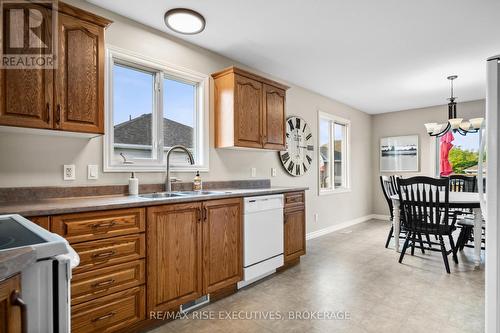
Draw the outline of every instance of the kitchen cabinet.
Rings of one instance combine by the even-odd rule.
[[[24,303],[20,297],[21,286],[20,281],[20,275],[16,275],[12,277],[0,282],[0,333],[21,333],[26,327],[26,315]]]
[[[294,192],[285,194],[284,221],[284,257],[285,265],[298,259],[306,253],[305,211],[304,196],[304,192]]]
[[[104,29],[109,25],[111,21],[69,5],[58,2],[58,16],[57,67],[53,69],[1,69],[0,74],[0,125],[100,134],[104,134]],[[50,10],[40,5],[40,9],[49,13],[49,19],[43,22],[47,25],[51,24]]]
[[[47,230],[50,230],[50,220],[49,216],[39,216],[35,217],[29,217],[28,219],[38,225]]]
[[[210,293],[221,289],[236,283],[242,279],[243,275],[242,248],[242,239],[243,241],[241,198],[236,199],[216,200],[208,201],[203,203],[204,210],[203,235],[203,273],[204,289],[205,293]]]
[[[148,260],[147,265],[147,300],[148,312],[153,311],[170,310],[182,304],[203,296],[202,275],[202,218],[201,203],[191,203],[166,205],[147,208],[147,242],[148,246],[147,253]]]
[[[242,278],[242,242],[241,199],[231,199],[213,200],[200,203],[174,204],[148,208],[147,215],[148,220],[147,224],[148,260],[147,264],[148,288],[148,311],[162,311],[171,310],[183,304],[236,283]]]
[[[217,148],[253,148],[258,149],[281,150],[285,149],[285,106],[287,86],[243,70],[236,67],[231,67],[220,72],[212,74],[215,84],[215,144]]]

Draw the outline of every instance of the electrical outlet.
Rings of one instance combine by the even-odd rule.
[[[272,177],[276,177],[276,168],[271,168],[271,175]]]
[[[64,165],[63,170],[63,179],[66,180],[75,180],[76,178],[76,168],[74,164],[72,165]]]
[[[90,180],[94,180],[98,179],[98,165],[88,165],[88,173],[87,178]]]
[[[318,213],[314,213],[314,218],[315,222],[318,222],[319,218],[319,214]]]
[[[256,176],[256,168],[252,167],[251,170],[251,177],[255,178]]]

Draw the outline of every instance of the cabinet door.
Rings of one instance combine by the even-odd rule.
[[[263,147],[268,149],[285,150],[285,98],[286,94],[284,90],[274,87],[270,85],[264,84],[263,88],[264,92],[263,96],[264,100],[263,105]]]
[[[289,209],[285,209],[284,220],[284,247],[285,263],[289,261],[293,260],[305,254],[305,248],[306,244],[305,239],[305,210],[303,206]]]
[[[32,217],[28,218],[29,220],[38,225],[42,227],[47,230],[50,230],[50,220],[49,216],[39,216],[35,217]]]
[[[56,78],[56,96],[55,127],[63,130],[93,133],[104,133],[104,115],[103,111],[104,99],[104,32],[103,28],[67,15],[59,14],[59,60]]]
[[[262,83],[240,75],[235,75],[235,83],[234,110],[235,122],[234,126],[235,136],[235,145],[240,147],[257,148],[262,148],[262,89]]]
[[[148,283],[147,294],[148,311],[169,310],[202,296],[202,252],[201,203],[186,203],[152,207],[147,209],[147,279]]]
[[[20,290],[20,276],[17,275],[0,283],[0,333],[17,333],[22,331],[22,325],[27,323],[22,323],[22,315],[20,306],[16,304],[16,295]]]
[[[210,293],[235,283],[241,280],[243,275],[242,250],[242,221],[241,198],[229,199],[208,201],[204,203],[203,242],[203,283],[205,292]]]
[[[36,128],[52,128],[53,88],[53,70],[49,69],[0,69],[0,125],[27,127]],[[50,19],[41,21],[40,33],[45,34],[49,33],[48,26],[50,23]],[[35,4],[30,4],[29,7],[44,12],[45,17],[50,17],[50,10]],[[7,37],[8,30],[4,29],[2,36],[2,49],[8,52]],[[8,15],[8,4],[4,4],[3,9],[6,18]],[[21,47],[16,53],[22,54],[26,54]]]

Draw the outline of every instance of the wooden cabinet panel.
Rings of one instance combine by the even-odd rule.
[[[240,75],[236,75],[235,80],[235,107],[235,138],[237,146],[253,148],[261,148],[262,133],[260,120],[262,116],[262,83]]]
[[[68,15],[59,14],[59,60],[56,78],[56,127],[64,130],[95,133],[104,133],[104,31],[101,27]]]
[[[285,97],[287,86],[235,67],[230,67],[212,75],[215,83],[215,144],[217,148],[234,147],[281,150],[285,148]]]
[[[115,236],[137,233],[145,231],[145,208],[132,208],[130,209],[124,209],[96,212],[69,214],[53,216],[51,226],[53,232],[57,233],[65,238],[71,243],[107,238]]]
[[[72,304],[77,304],[117,292],[123,290],[140,285],[145,283],[145,259],[134,261],[103,268],[83,273],[75,274],[72,279],[71,284],[71,290]]]
[[[21,307],[15,304],[14,293],[21,291],[20,279],[20,275],[16,275],[4,281],[0,282],[0,333],[22,333],[22,326],[26,324],[22,322]]]
[[[163,310],[169,310],[179,305],[195,299],[203,295],[202,290],[202,240],[201,217],[201,203],[185,203],[152,207],[147,209],[147,229],[148,251],[147,273],[148,289],[147,301],[148,311]]]
[[[234,199],[216,200],[204,202],[203,245],[203,270],[204,292],[210,293],[235,283],[241,280],[243,275],[242,251],[242,217],[241,198]]]
[[[285,90],[274,87],[270,85],[264,84],[263,89],[264,90],[263,95],[264,100],[263,105],[263,147],[268,149],[285,150],[285,98],[286,94]]]
[[[285,205],[284,203],[285,208],[296,206],[303,206],[304,204],[304,197],[305,193],[302,191],[300,192],[293,192],[287,193],[284,195],[285,199]]]
[[[138,322],[145,319],[145,288],[142,286],[133,288],[94,300],[73,306],[71,310],[72,315],[71,324],[73,333],[103,332],[114,332],[121,329],[125,329]]]
[[[305,232],[305,210],[303,206],[297,206],[299,207],[285,208],[284,217],[284,256],[285,264],[289,261],[297,258],[305,254],[306,249]]]
[[[29,217],[28,219],[31,221],[47,230],[50,230],[50,220],[49,216],[39,216],[35,217]]]
[[[138,235],[134,235],[115,237],[101,240],[79,243],[72,245],[73,249],[80,255],[80,265],[73,270],[74,275],[75,274],[82,272],[110,266],[111,265],[138,259],[145,257],[145,234],[140,234]]]

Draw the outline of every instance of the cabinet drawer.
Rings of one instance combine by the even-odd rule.
[[[145,230],[145,208],[134,208],[132,209],[126,209],[96,212],[69,214],[54,216],[51,223],[52,231],[59,234],[65,238],[71,243],[76,243],[86,241],[142,232]]]
[[[291,193],[285,193],[285,207],[293,206],[297,206],[304,205],[304,192],[293,192]]]
[[[77,304],[107,295],[123,290],[140,285],[145,283],[145,259],[125,263],[74,275],[71,282],[71,288],[72,304]]]
[[[100,240],[76,244],[72,246],[79,255],[80,257],[80,264],[74,271],[75,274],[81,272],[110,266],[111,265],[130,261],[142,258],[145,256],[145,234],[140,234],[138,235],[122,236],[109,239]]]
[[[77,333],[82,332],[86,333],[95,332],[112,332],[126,328],[139,321],[145,319],[145,295],[144,286],[133,288],[74,306],[72,306],[72,315],[71,324],[73,333]]]

